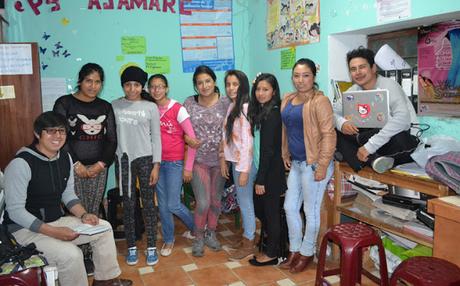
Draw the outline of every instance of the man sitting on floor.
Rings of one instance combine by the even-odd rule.
[[[66,286],[88,285],[82,253],[77,246],[89,242],[93,250],[93,256],[95,268],[93,285],[132,286],[132,281],[117,278],[121,272],[117,260],[117,253],[112,230],[90,236],[77,234],[73,229],[83,223],[94,225],[101,224],[111,226],[106,221],[98,219],[97,215],[87,213],[74,193],[73,163],[69,154],[60,151],[66,140],[66,119],[57,113],[51,112],[45,112],[34,121],[34,141],[31,145],[21,148],[6,168],[4,177],[5,183],[6,207],[4,223],[19,243],[23,245],[34,243],[47,259],[50,264],[56,266],[58,270],[59,284]],[[60,203],[63,203],[73,216],[65,216]]]
[[[396,165],[412,162],[410,155],[416,148],[418,144],[418,139],[410,134],[411,122],[416,123],[415,110],[399,84],[393,80],[377,74],[377,69],[374,59],[374,51],[360,47],[347,53],[347,61],[353,85],[348,91],[380,89],[387,89],[389,93],[390,118],[383,128],[366,129],[362,128],[358,129],[353,123],[342,116],[342,103],[340,99],[334,106],[334,111],[336,119],[337,139],[337,159],[345,161],[356,171],[360,170],[366,165],[371,165],[376,172],[382,173]]]

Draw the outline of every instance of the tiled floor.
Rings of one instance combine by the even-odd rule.
[[[234,286],[253,285],[314,285],[317,264],[313,263],[303,273],[292,274],[275,266],[257,267],[251,266],[247,259],[240,262],[229,262],[227,251],[214,252],[206,248],[204,257],[200,258],[193,257],[191,253],[191,241],[181,236],[185,229],[182,223],[176,221],[176,240],[172,255],[168,257],[160,257],[159,263],[152,267],[145,264],[145,256],[141,254],[139,264],[135,266],[128,266],[123,259],[126,252],[126,241],[117,241],[119,263],[122,269],[122,277],[133,280],[135,286],[150,285],[159,286],[164,285],[169,286],[180,285],[178,286],[191,285],[203,286],[214,285],[230,285]],[[221,216],[218,229],[218,237],[223,245],[236,238],[239,231],[235,226],[232,215]],[[138,248],[142,251],[146,248],[145,239],[137,243]],[[362,285],[374,285],[364,278]],[[161,248],[162,241],[160,236],[156,247]]]

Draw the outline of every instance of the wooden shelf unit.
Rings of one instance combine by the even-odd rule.
[[[410,176],[388,172],[381,174],[377,173],[368,167],[363,169],[357,173],[345,163],[335,162],[335,167],[334,174],[335,178],[333,208],[334,212],[333,219],[333,224],[340,224],[340,216],[342,213],[345,215],[370,225],[427,246],[433,247],[432,241],[415,236],[409,233],[402,228],[372,217],[366,212],[358,212],[354,210],[353,203],[350,202],[342,204],[341,199],[341,180],[344,175],[351,175],[355,174],[359,176],[381,182],[381,183],[394,185],[409,189],[437,197],[447,196],[452,194],[448,187],[440,183],[430,179],[418,178]]]

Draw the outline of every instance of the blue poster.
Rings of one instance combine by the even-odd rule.
[[[233,42],[232,19],[232,0],[193,0],[189,2],[184,2],[185,9],[191,11],[191,15],[180,15],[180,24],[182,51],[183,72],[194,72],[195,68],[200,65],[207,65],[216,71],[225,71],[234,68],[234,53]]]

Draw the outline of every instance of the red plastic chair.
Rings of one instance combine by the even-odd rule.
[[[333,226],[324,235],[321,245],[317,268],[316,279],[315,286],[322,286],[325,277],[340,274],[340,286],[354,286],[358,283],[361,284],[361,275],[363,274],[376,283],[382,286],[388,286],[388,276],[385,252],[380,238],[372,228],[362,223],[346,223]],[[374,245],[378,245],[380,264],[380,279],[366,270],[362,268],[362,248]],[[328,241],[331,241],[341,246],[340,268],[329,270],[325,270],[326,251]]]
[[[38,267],[33,267],[35,268],[30,268],[22,271],[11,274],[5,275],[0,275],[0,285],[5,286],[47,286],[45,273],[42,268]]]
[[[395,270],[391,278],[390,285],[392,286],[396,286],[398,281],[401,279],[414,285],[421,286],[460,286],[460,268],[454,264],[440,258],[420,256],[410,258],[402,262]]]

